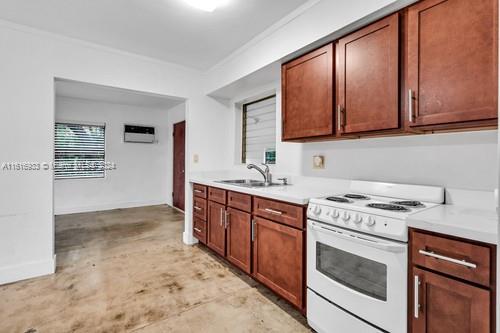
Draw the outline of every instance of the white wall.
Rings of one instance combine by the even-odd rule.
[[[485,131],[390,137],[303,144],[301,161],[302,169],[301,174],[309,176],[396,182],[415,184],[437,185],[451,188],[493,191],[497,186],[498,176],[497,153],[497,130]],[[322,170],[313,170],[312,165],[312,155],[325,155],[326,163],[326,168]]]
[[[172,182],[169,178],[172,173],[172,166],[168,159],[172,141],[169,126],[171,114],[169,110],[155,109],[129,105],[124,105],[64,97],[56,97],[56,121],[94,122],[106,124],[105,135],[105,151],[106,161],[115,163],[118,169],[106,171],[105,178],[79,179],[63,179],[55,180],[54,187],[54,214],[61,214],[160,204],[166,204],[172,190]],[[156,130],[157,143],[152,144],[128,143],[123,142],[123,124],[135,124],[155,126]],[[184,111],[184,104],[175,108],[174,112]]]
[[[167,164],[166,183],[167,185],[166,202],[168,205],[172,206],[173,202],[172,192],[173,186],[173,143],[174,143],[172,139],[173,135],[173,126],[174,124],[185,120],[185,104],[181,104],[168,110],[167,117],[167,136],[168,140],[167,145]]]
[[[224,124],[229,114],[224,112],[225,108],[202,94],[201,76],[199,72],[175,65],[50,34],[0,20],[0,44],[2,48],[0,55],[0,162],[53,162],[53,135],[55,98],[54,89],[54,78],[56,77],[145,92],[186,98],[188,126],[197,129],[216,123]],[[0,191],[0,284],[34,276],[54,272],[53,178],[52,171],[0,171],[0,187],[7,190]],[[200,151],[209,147],[226,145],[227,137],[217,126],[213,126],[214,132],[208,131],[189,137],[189,129],[187,139],[194,151]],[[207,169],[222,166],[228,152],[222,149],[201,153],[210,157],[202,158],[196,168]]]

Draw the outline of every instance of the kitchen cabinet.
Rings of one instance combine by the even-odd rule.
[[[409,294],[409,326],[412,333],[457,332],[477,333],[475,332],[494,332],[495,296],[496,282],[494,277],[496,269],[494,255],[496,251],[495,246],[414,229],[410,229],[410,238],[409,243],[410,249]]]
[[[435,333],[439,332],[470,333],[488,333],[491,331],[490,324],[490,291],[437,274],[422,269],[414,268],[411,273],[415,277],[417,285],[415,287],[418,292],[416,295],[418,303],[413,306],[418,308],[412,317],[412,333]]]
[[[227,259],[233,264],[250,275],[251,272],[251,214],[232,208],[227,208],[227,215]]]
[[[232,191],[227,191],[213,187],[204,188],[198,184],[194,184],[193,195],[195,199],[208,198],[205,202],[207,209],[206,223],[201,219],[199,211],[193,211],[193,233],[196,238],[230,263],[268,287],[280,296],[305,313],[305,292],[306,288],[305,263],[305,206],[302,206]],[[203,202],[197,201],[197,205],[202,206]]]
[[[207,242],[207,246],[220,255],[225,256],[226,239],[225,210],[225,206],[217,202],[209,201],[208,204],[208,221]]]
[[[408,8],[407,61],[407,106],[409,127],[452,128],[458,126],[473,126],[476,121],[478,125],[495,124],[497,116],[498,77],[497,68],[498,13],[496,0],[424,0]]]
[[[303,308],[304,286],[304,268],[303,257],[304,259],[303,231],[262,218],[254,217],[253,234],[253,273],[256,279],[264,284],[285,299],[299,308]]]
[[[334,131],[334,115],[333,111],[334,87],[334,44],[329,44],[287,63],[282,66],[282,140],[291,140],[333,135]]]
[[[396,13],[364,28],[340,39],[336,48],[338,59],[337,74],[338,78],[337,95],[337,131],[342,134],[350,134],[364,132],[398,129],[400,125],[399,98],[399,14]]]

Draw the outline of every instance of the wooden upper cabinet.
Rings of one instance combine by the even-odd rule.
[[[333,101],[334,81],[334,47],[332,43],[283,65],[282,72],[282,140],[291,140],[332,135],[334,131]]]
[[[413,114],[408,125],[413,126],[438,125],[497,118],[497,24],[497,0],[427,0],[419,2],[408,9],[407,64],[407,81],[406,104],[408,115]]]
[[[338,132],[345,133],[355,133],[381,130],[396,129],[400,127],[399,106],[399,14],[396,13],[349,35],[339,40],[337,47],[337,58],[338,62],[337,71],[338,82],[337,93],[337,120]]]
[[[490,291],[471,285],[437,274],[417,268],[412,268],[412,282],[416,284],[412,288],[412,298],[410,309],[411,327],[413,333],[439,333],[443,332],[470,333],[488,333],[493,331],[490,319]]]

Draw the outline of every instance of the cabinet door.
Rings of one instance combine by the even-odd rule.
[[[410,7],[408,11],[408,29],[407,44],[408,62],[407,83],[409,90],[406,97],[410,126],[434,125],[497,118],[497,10],[497,0],[427,0]]]
[[[303,308],[303,235],[303,231],[286,226],[261,218],[255,218],[253,234],[254,238],[253,243],[253,273],[256,279],[266,285],[275,292],[299,308]]]
[[[413,333],[444,333],[448,332],[461,333],[485,333],[490,332],[490,291],[449,278],[423,270],[417,268],[413,268],[412,280],[415,284],[411,290],[413,291],[410,316],[412,322],[411,324]],[[416,294],[414,290],[418,291]]]
[[[247,213],[232,208],[228,208],[227,213],[227,259],[232,263],[247,273],[251,273],[251,215]]]
[[[334,130],[333,123],[333,85],[334,61],[333,44],[329,44],[321,48],[283,65],[282,70],[282,136],[283,140],[287,140],[321,136],[332,135]]]
[[[392,129],[397,129],[399,125],[399,94],[398,90],[399,82],[399,14],[396,13],[367,27],[340,39],[337,48],[339,64],[337,70],[338,80],[338,105],[337,112],[341,113],[337,118],[342,120],[338,130],[343,133],[352,133]]]
[[[226,255],[225,254],[226,229],[225,228],[225,206],[221,204],[212,201],[208,201],[208,225],[207,242],[207,246],[222,256]]]

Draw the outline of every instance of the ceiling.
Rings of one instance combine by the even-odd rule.
[[[206,70],[220,61],[254,37],[307,1],[308,0],[229,0],[227,4],[211,12],[205,12],[191,7],[181,0],[0,0],[0,18],[20,24],[47,31],[170,62],[202,70]]]
[[[55,83],[56,96],[63,97],[77,98],[104,102],[109,103],[131,105],[148,108],[163,109],[169,109],[184,102],[184,100],[182,99],[159,95],[105,86],[82,82],[58,79]]]

